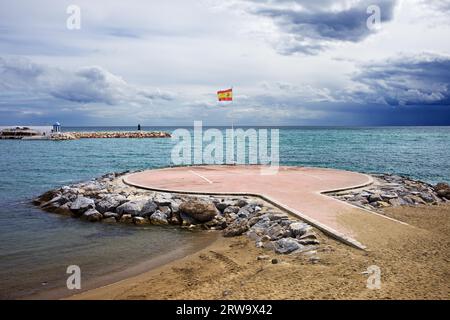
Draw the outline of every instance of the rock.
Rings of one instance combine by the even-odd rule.
[[[102,214],[95,209],[89,209],[82,214],[81,219],[86,220],[92,222],[96,222],[102,220],[103,217]]]
[[[248,217],[250,214],[250,212],[242,208],[238,211],[238,213],[237,214],[239,218],[248,218]]]
[[[291,232],[294,237],[301,236],[311,230],[312,230],[312,227],[305,223],[301,222],[296,222],[289,225],[289,228]]]
[[[271,213],[273,214],[269,214],[269,218],[271,221],[282,220],[286,220],[290,218],[285,214],[283,213]]]
[[[275,258],[271,260],[271,263],[274,264],[278,264],[279,260]]]
[[[95,207],[95,203],[93,199],[87,198],[83,196],[78,196],[72,204],[71,203],[70,209],[74,214],[78,216],[83,214],[85,212],[90,209],[94,209]]]
[[[450,185],[446,183],[440,182],[442,183],[439,183],[434,186],[434,190],[437,192],[443,190],[448,192],[449,190],[450,192]]]
[[[37,202],[42,203],[47,202],[51,200],[61,194],[56,190],[51,190],[46,192],[39,197]]]
[[[399,196],[395,193],[382,193],[381,196],[384,201],[389,201],[391,199],[399,198],[397,197]]]
[[[107,217],[109,218],[104,218],[102,221],[102,222],[107,223],[116,223],[117,221],[115,217]]]
[[[131,214],[123,214],[120,218],[119,222],[124,223],[133,223],[133,218]]]
[[[390,204],[384,201],[376,201],[378,202],[373,202],[370,204],[379,208],[389,207],[390,205]]]
[[[70,209],[71,203],[69,202],[66,203],[54,209],[53,212],[57,214],[66,215],[71,215],[71,213],[72,213]]]
[[[367,198],[370,197],[370,196],[372,193],[365,191],[362,192],[358,195],[361,197]]]
[[[248,223],[249,227],[252,227],[261,220],[261,217],[259,216],[255,217],[253,217],[248,220]]]
[[[241,208],[247,205],[248,203],[247,201],[243,199],[240,199],[235,202],[235,206],[239,206],[237,207]]]
[[[107,212],[103,213],[103,218],[106,219],[110,218],[119,219],[120,217],[121,216],[117,213],[113,212]]]
[[[58,195],[56,196],[50,200],[41,204],[40,207],[44,209],[48,207],[51,207],[56,208],[70,201],[66,196]]]
[[[173,215],[174,214],[178,214],[179,212],[179,208],[181,203],[175,202],[176,201],[172,202],[171,206],[170,207]]]
[[[440,197],[443,198],[445,198],[443,197],[448,198],[449,194],[450,196],[449,191],[442,189],[443,190],[439,190],[435,193]]]
[[[222,212],[228,207],[233,205],[234,204],[230,201],[221,201],[223,202],[219,202],[215,203],[216,208]]]
[[[168,206],[162,206],[158,207],[158,210],[162,213],[168,217],[171,215],[171,208]]]
[[[190,216],[183,213],[180,213],[181,223],[184,225],[199,224],[200,222]]]
[[[257,260],[266,260],[270,259],[270,256],[266,255],[261,255],[257,257]]]
[[[104,213],[110,211],[110,212],[114,211],[117,207],[121,205],[121,200],[126,201],[125,197],[121,195],[117,195],[116,197],[112,196],[109,196],[102,199],[96,203],[96,208],[100,213]]]
[[[148,224],[148,220],[144,218],[139,216],[136,216],[132,218],[133,223],[136,225],[141,225]]]
[[[320,258],[316,256],[313,256],[309,258],[309,261],[314,264],[316,264],[320,262]]]
[[[161,225],[165,225],[168,224],[167,216],[163,213],[161,211],[157,210],[157,211],[153,213],[150,217],[150,222],[153,224]]]
[[[158,209],[158,205],[152,200],[148,200],[144,205],[139,213],[139,216],[145,217],[149,217],[150,216]]]
[[[430,194],[423,192],[419,194],[420,198],[425,201],[425,202],[430,203],[436,202],[435,198]]]
[[[275,242],[275,252],[283,254],[287,254],[302,248],[302,246],[296,239],[290,238],[283,238],[276,241]]]
[[[240,208],[241,207],[235,206],[230,206],[226,208],[223,212],[224,215],[227,214],[233,213],[237,214],[239,212]]]
[[[370,203],[375,202],[381,201],[383,200],[380,194],[371,194],[368,198],[368,199]]]
[[[412,195],[408,197],[405,197],[405,199],[408,198],[412,200],[413,202],[413,204],[423,204],[423,205],[427,203],[420,197],[415,195]]]
[[[133,200],[124,203],[116,208],[116,212],[122,215],[125,214],[129,214],[133,216],[138,216],[141,212],[147,202],[146,200]]]
[[[299,244],[307,246],[305,245],[317,245],[321,243],[316,239],[312,239],[306,238],[308,239],[302,239],[298,240]]]
[[[170,194],[166,194],[162,195],[158,194],[158,196],[157,194],[153,200],[153,202],[157,204],[157,206],[170,206],[171,204],[171,200],[172,198]]]
[[[297,239],[317,239],[317,235],[313,232],[312,231],[308,231],[308,232],[302,235],[297,237]]]
[[[169,223],[175,225],[181,225],[183,221],[179,213],[177,212],[172,212],[172,214],[170,218],[168,220]]]
[[[259,206],[257,204],[254,208],[254,211],[257,212],[261,211],[263,209]]]
[[[255,209],[254,211],[255,205],[251,204],[247,204],[246,206],[242,207],[241,207],[240,211],[242,210],[246,211],[250,214],[254,213]]]
[[[290,231],[285,230],[285,229],[278,224],[274,224],[274,225],[270,227],[267,231],[267,235],[272,239],[270,240],[277,240],[282,238],[290,234]]]
[[[196,200],[190,200],[183,202],[180,206],[180,211],[185,214],[188,215],[198,221],[203,222],[207,222],[213,219],[219,212],[213,203],[204,201]]]
[[[246,220],[244,219],[238,219],[231,223],[225,230],[224,228],[223,233],[224,237],[231,237],[238,236],[244,233],[248,230],[248,225]]]
[[[397,198],[395,199],[391,199],[388,201],[390,205],[395,207],[398,206],[405,205],[408,203],[401,198]]]

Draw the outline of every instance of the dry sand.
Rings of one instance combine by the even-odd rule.
[[[392,228],[387,225],[374,225],[370,220],[354,221],[354,215],[347,211],[338,217],[344,223],[361,223],[367,232],[358,236],[365,242],[370,244],[370,251],[358,250],[321,235],[321,245],[318,251],[319,261],[310,261],[310,256],[300,255],[280,255],[255,247],[253,242],[243,236],[235,238],[220,238],[207,248],[197,253],[137,276],[108,286],[95,289],[72,297],[72,299],[450,299],[450,204],[446,205],[391,208],[386,210],[386,215],[411,224],[408,228]],[[366,287],[367,275],[363,273],[371,264],[381,267],[381,290],[371,290]],[[280,261],[273,265],[270,260],[257,261],[258,255],[267,255]]]

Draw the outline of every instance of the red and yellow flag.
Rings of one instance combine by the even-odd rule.
[[[217,91],[218,101],[232,101],[233,99],[233,94],[232,89],[226,89],[228,90]]]

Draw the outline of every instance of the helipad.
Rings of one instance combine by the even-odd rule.
[[[217,165],[212,166],[200,166],[178,167],[143,171],[125,176],[123,182],[136,187],[154,190],[195,194],[251,195],[260,197],[308,222],[328,234],[346,243],[362,249],[366,247],[357,240],[361,231],[361,219],[369,215],[378,219],[387,220],[387,223],[399,223],[398,221],[358,208],[323,194],[325,192],[349,189],[361,187],[371,184],[373,180],[369,175],[353,172],[333,169],[302,167],[280,167],[277,173],[270,175],[262,174],[267,167],[252,165]],[[342,222],[338,217],[343,214],[357,215],[360,221],[353,226]]]

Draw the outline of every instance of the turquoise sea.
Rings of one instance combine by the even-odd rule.
[[[106,283],[112,280],[107,276],[116,273],[118,277],[130,275],[122,272],[133,266],[140,265],[134,272],[140,272],[150,267],[145,261],[175,252],[187,253],[195,250],[211,237],[205,233],[200,234],[169,227],[148,227],[116,226],[89,223],[40,211],[30,204],[31,199],[51,188],[88,179],[111,172],[171,166],[170,155],[174,142],[169,139],[146,139],[142,140],[120,139],[93,139],[72,141],[22,141],[0,140],[0,298],[19,298],[51,292],[56,289],[65,287],[67,266],[74,264],[81,266],[84,288]],[[442,181],[450,182],[450,127],[385,127],[363,128],[301,127],[302,128],[284,127],[280,129],[280,164],[285,165],[314,166],[335,168],[374,173],[395,173],[434,183]],[[107,131],[136,129],[124,127],[99,128],[64,128],[64,131]],[[146,130],[158,129],[171,132],[176,128],[158,128],[142,127]],[[68,290],[60,289],[54,296],[69,294]]]

